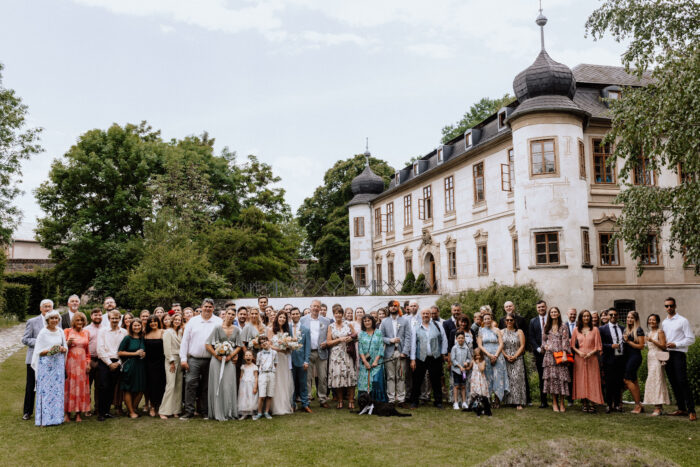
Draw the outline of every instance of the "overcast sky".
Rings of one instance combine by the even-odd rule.
[[[29,223],[42,214],[31,193],[47,176],[52,160],[63,155],[82,133],[90,129],[146,120],[167,138],[207,132],[216,139],[217,152],[226,145],[240,155],[256,154],[280,175],[293,211],[322,181],[323,174],[336,161],[364,151],[365,137],[369,137],[371,152],[398,168],[412,156],[429,152],[439,143],[442,127],[459,119],[468,106],[483,97],[498,97],[511,90],[514,76],[533,62],[540,48],[536,0],[23,0],[0,0],[0,61],[5,65],[4,85],[17,91],[29,108],[29,124],[43,127],[42,144],[47,151],[24,164],[23,190],[27,193],[17,201]],[[619,65],[622,46],[609,39],[599,42],[584,37],[584,21],[601,2],[593,0],[545,0],[543,7],[549,22],[545,29],[546,48],[553,59],[572,67],[580,63]]]

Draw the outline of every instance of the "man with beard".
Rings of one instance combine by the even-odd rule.
[[[410,353],[412,328],[407,318],[399,315],[399,301],[393,300],[388,303],[389,318],[383,320],[379,328],[382,334],[385,346],[384,353],[385,369],[387,381],[387,397],[389,403],[396,403],[405,407],[406,397],[406,383],[408,374],[407,357]]]
[[[67,329],[71,328],[71,324],[73,316],[79,310],[80,302],[80,298],[74,294],[69,297],[67,302],[68,308],[68,312],[61,314],[61,325],[62,329]]]

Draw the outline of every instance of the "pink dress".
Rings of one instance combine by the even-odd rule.
[[[585,359],[574,352],[573,383],[573,399],[586,399],[597,404],[604,404],[601,388],[601,383],[600,370],[597,355]],[[589,353],[595,350],[602,353],[602,343],[598,329],[594,328],[585,335],[575,328],[571,340],[571,347],[576,348],[585,354]]]
[[[64,330],[66,341],[73,337],[73,344],[68,347],[65,366],[66,370],[66,376],[64,390],[64,403],[66,412],[86,412],[90,411],[90,394],[89,379],[85,369],[89,367],[90,359],[89,346],[89,333],[86,329],[78,332],[71,328]]]

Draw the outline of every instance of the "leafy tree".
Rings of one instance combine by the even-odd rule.
[[[28,108],[16,94],[14,90],[3,87],[2,76],[3,66],[0,62],[0,246],[9,242],[13,231],[20,219],[21,213],[19,209],[11,203],[20,194],[20,190],[16,183],[21,175],[21,161],[27,159],[32,155],[37,154],[43,151],[39,143],[39,135],[42,130],[41,128],[26,128],[26,120]]]
[[[464,134],[467,129],[471,128],[496,112],[502,107],[514,101],[516,99],[507,92],[503,97],[494,99],[484,97],[476,103],[471,105],[469,109],[464,115],[461,120],[453,124],[447,125],[442,129],[442,142],[446,143],[456,137]]]
[[[312,196],[305,199],[297,212],[299,223],[305,230],[314,255],[319,261],[309,266],[308,272],[311,277],[328,277],[335,272],[341,277],[350,273],[350,261],[349,222],[347,204],[353,197],[351,186],[352,179],[359,175],[366,165],[365,155],[359,154],[347,159],[336,162],[324,175],[324,184],[318,187]],[[382,160],[370,157],[370,167],[377,174],[383,177],[387,186],[394,169]]]
[[[608,33],[618,41],[630,41],[622,59],[626,70],[640,77],[650,68],[653,80],[648,86],[623,89],[623,99],[611,103],[612,127],[604,142],[614,143],[614,157],[624,160],[618,176],[625,187],[616,200],[623,205],[618,223],[620,230],[618,237],[623,239],[627,248],[635,258],[640,258],[645,249],[649,232],[665,236],[670,255],[683,252],[686,265],[694,264],[696,273],[700,273],[700,132],[700,6],[695,0],[608,0],[592,13],[586,24],[587,34],[598,40]],[[656,172],[665,169],[679,175],[682,183],[668,187],[633,185],[627,179],[641,164],[643,154],[648,169]],[[643,267],[640,261],[637,272],[642,273]]]

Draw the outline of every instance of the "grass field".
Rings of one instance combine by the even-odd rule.
[[[332,409],[320,409],[313,403],[314,414],[298,414],[268,420],[235,422],[160,420],[147,417],[134,420],[122,418],[99,423],[94,417],[82,423],[42,428],[21,419],[25,369],[23,352],[18,352],[0,366],[0,435],[4,449],[0,449],[0,465],[197,465],[228,464],[259,465],[417,465],[585,465],[700,465],[700,425],[679,417],[623,414],[584,415],[575,407],[562,414],[536,408],[528,408],[520,412],[510,408],[496,410],[494,417],[477,419],[473,414],[429,408],[417,409],[410,418],[384,418],[361,416]]]

